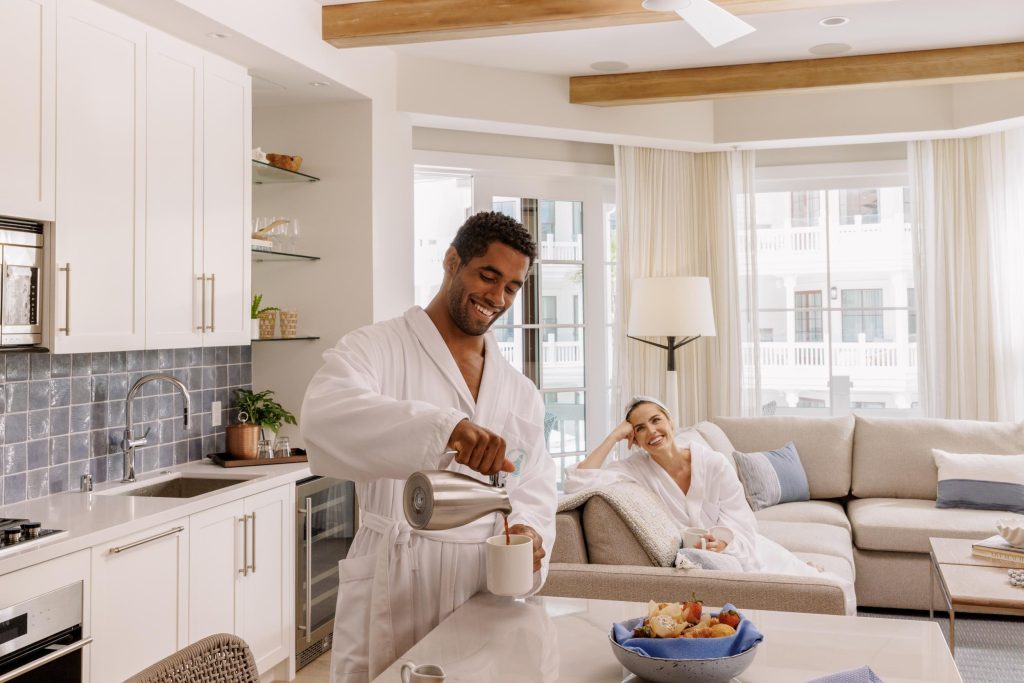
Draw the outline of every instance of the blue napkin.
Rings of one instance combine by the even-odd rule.
[[[749,620],[743,617],[735,635],[730,637],[712,638],[633,638],[633,630],[643,624],[643,617],[614,624],[613,633],[616,642],[625,648],[645,656],[666,659],[705,659],[725,657],[741,654],[762,641],[764,636]],[[726,604],[721,611],[736,609],[732,604]]]
[[[806,683],[884,683],[869,666],[863,666],[860,668],[839,672],[814,679]]]

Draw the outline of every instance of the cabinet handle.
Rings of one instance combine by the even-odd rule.
[[[93,642],[93,637],[86,637],[68,645],[55,650],[12,671],[10,671],[0,676],[0,683],[6,683],[14,680],[31,671],[44,666],[67,655],[80,650]]]
[[[206,313],[206,281],[205,274],[202,274],[195,279],[201,283],[201,324],[196,329],[201,332],[205,331]]]
[[[252,528],[251,533],[252,537],[251,548],[251,558],[252,560],[249,568],[252,573],[256,573],[256,515],[255,511],[251,514]]]
[[[247,563],[249,551],[248,548],[248,522],[249,516],[247,514],[237,520],[243,523],[243,557],[242,568],[237,571],[244,576],[248,576],[249,568]]]
[[[70,283],[71,279],[71,269],[70,262],[68,262],[65,267],[58,268],[59,272],[66,272],[65,293],[65,326],[57,329],[60,332],[64,332],[66,336],[70,334],[70,297],[71,287]]]
[[[182,532],[184,528],[183,526],[179,526],[150,537],[143,539],[122,546],[110,547],[110,553],[117,554],[130,549],[162,538]]]
[[[305,594],[304,625],[300,625],[299,629],[304,631],[306,644],[311,642],[312,620],[312,516],[313,504],[312,497],[306,497],[305,502],[305,508],[299,511],[305,515]]]
[[[210,295],[210,310],[211,312],[209,330],[211,333],[215,331],[215,274],[211,274],[209,277],[211,294]]]

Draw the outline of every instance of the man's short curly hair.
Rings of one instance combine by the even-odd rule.
[[[484,211],[469,217],[459,229],[451,244],[456,250],[463,266],[473,258],[484,255],[492,242],[498,241],[528,256],[531,267],[537,255],[537,247],[535,241],[521,223],[504,214],[491,211]]]

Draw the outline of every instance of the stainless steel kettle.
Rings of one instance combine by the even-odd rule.
[[[498,512],[508,515],[511,511],[511,505],[504,484],[503,472],[492,476],[490,485],[459,472],[443,471],[418,471],[407,479],[403,494],[403,506],[407,522],[416,530],[444,530],[464,525],[488,514]]]

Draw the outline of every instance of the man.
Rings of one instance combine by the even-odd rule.
[[[488,328],[511,306],[536,256],[536,244],[519,223],[499,213],[486,212],[473,215],[459,230],[445,257],[442,288],[426,308],[412,307],[404,316],[353,331],[324,354],[325,364],[310,382],[302,407],[302,432],[314,473],[356,481],[361,523],[347,558],[339,563],[340,581],[333,643],[332,672],[333,683],[363,683],[372,679],[472,595],[486,587],[483,540],[502,531],[502,518],[496,513],[449,531],[413,531],[405,520],[401,501],[405,480],[418,470],[450,469],[487,481],[490,474],[507,471],[506,487],[511,501],[510,532],[528,535],[534,540],[535,591],[543,584],[555,531],[556,496],[554,463],[544,448],[543,404],[534,385],[506,362]]]

